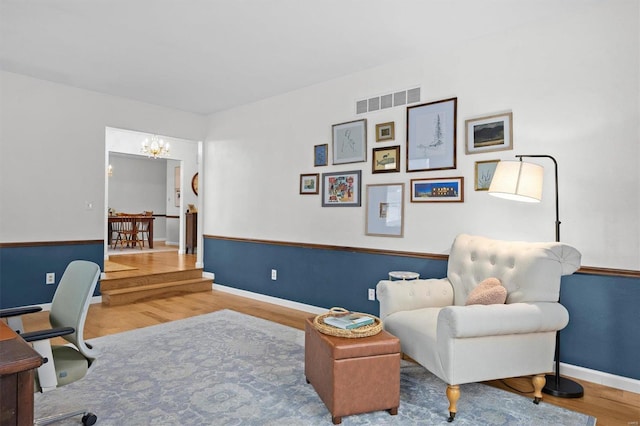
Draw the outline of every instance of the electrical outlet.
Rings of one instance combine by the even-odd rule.
[[[276,269],[272,269],[271,272],[271,280],[277,280],[277,271]]]
[[[46,274],[46,284],[54,284],[55,282],[55,273],[51,272]]]
[[[371,301],[375,301],[375,289],[371,288],[369,288],[368,291],[368,300]]]

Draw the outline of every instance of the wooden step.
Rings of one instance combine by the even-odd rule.
[[[102,304],[110,306],[115,306],[161,298],[170,297],[189,293],[211,291],[213,280],[203,277],[176,281],[157,282],[135,286],[126,286],[121,288],[101,290],[102,298]]]
[[[157,284],[178,281],[202,278],[202,268],[184,270],[142,275],[129,275],[119,278],[108,278],[100,281],[100,291],[103,292],[113,290]]]

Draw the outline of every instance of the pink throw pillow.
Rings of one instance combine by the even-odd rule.
[[[467,299],[465,305],[481,304],[485,305],[494,304],[504,304],[507,297],[507,289],[502,285],[500,280],[492,277],[493,278],[488,278],[479,283],[469,294]]]

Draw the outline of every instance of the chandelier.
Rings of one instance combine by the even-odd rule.
[[[169,143],[166,143],[156,135],[153,135],[150,139],[146,138],[142,143],[141,152],[147,155],[151,158],[156,158],[168,155],[170,148]]]

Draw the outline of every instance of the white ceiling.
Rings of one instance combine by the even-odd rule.
[[[603,0],[189,0],[0,0],[0,69],[77,87],[195,113],[208,114],[304,87],[386,63],[449,46],[511,27],[532,24],[544,19],[561,19]]]

